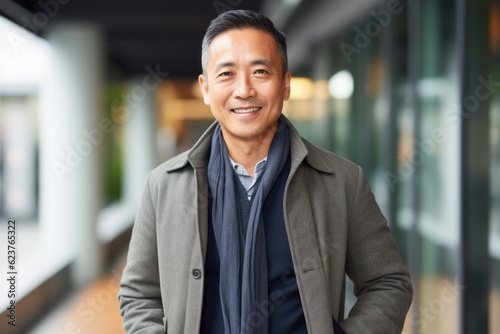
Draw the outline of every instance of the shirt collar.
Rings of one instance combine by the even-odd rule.
[[[248,172],[246,170],[242,165],[237,163],[229,157],[232,166],[235,171],[238,175],[242,175],[249,176]],[[264,167],[267,161],[267,157],[265,157],[265,158],[257,162],[254,168],[254,172],[257,176]]]

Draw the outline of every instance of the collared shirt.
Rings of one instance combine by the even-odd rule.
[[[267,157],[256,163],[254,168],[255,178],[250,175],[243,166],[237,163],[230,158],[229,158],[233,168],[237,175],[240,181],[247,191],[248,199],[250,200],[253,193],[256,182],[263,170],[267,162]]]

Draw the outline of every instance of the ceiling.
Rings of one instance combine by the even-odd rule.
[[[317,56],[317,47],[336,34],[346,31],[352,34],[354,22],[365,19],[370,10],[384,5],[385,0],[184,0],[5,0],[0,0],[0,14],[24,27],[32,26],[39,35],[43,36],[47,30],[62,22],[73,21],[100,24],[104,32],[109,78],[120,80],[124,78],[144,76],[146,67],[160,68],[162,72],[168,72],[170,78],[195,79],[201,72],[201,42],[210,21],[223,11],[231,9],[250,9],[264,13],[287,35],[289,67],[296,73],[300,73],[300,66],[304,64],[312,64],[311,59]],[[36,20],[44,17],[47,19],[38,30],[33,24]]]
[[[7,0],[0,0],[0,14],[23,26],[27,26],[26,20],[33,22],[36,13],[47,14],[48,21],[37,33],[42,36],[48,28],[60,22],[72,21],[95,22],[101,24],[105,32],[105,38],[110,71],[111,75],[138,76],[143,75],[145,67],[159,65],[161,69],[169,72],[172,78],[195,78],[201,71],[200,59],[201,43],[204,33],[210,22],[214,18],[222,11],[233,8],[238,9],[251,9],[257,11],[261,10],[264,0],[185,0],[179,1],[151,0]]]

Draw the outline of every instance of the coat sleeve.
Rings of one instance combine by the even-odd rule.
[[[162,306],[158,262],[155,207],[151,193],[152,186],[149,174],[134,225],[127,258],[127,262],[121,278],[119,296],[120,312],[123,317],[123,325],[126,332],[136,334],[165,333],[164,320],[164,312]]]
[[[377,204],[368,184],[363,175],[362,169],[358,167],[357,187],[350,212],[348,224],[348,236],[346,272],[354,284],[354,292],[357,297],[357,301],[346,319],[339,324],[348,333],[401,333],[408,310],[412,300],[412,287],[409,273],[399,253],[397,246],[387,225],[386,221]]]

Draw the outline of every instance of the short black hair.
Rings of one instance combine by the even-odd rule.
[[[208,50],[211,43],[215,37],[222,33],[235,29],[253,28],[270,34],[275,39],[280,59],[282,63],[283,75],[288,71],[288,65],[286,39],[284,34],[276,28],[271,20],[267,17],[251,10],[232,10],[224,12],[211,21],[203,39],[202,46],[202,58],[201,56],[203,74],[206,74],[206,67],[208,63],[209,54]]]

